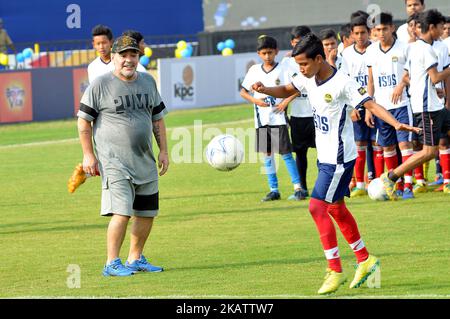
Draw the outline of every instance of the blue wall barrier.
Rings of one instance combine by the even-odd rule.
[[[74,116],[79,106],[79,102],[84,91],[88,84],[87,72],[85,67],[66,67],[62,68],[35,69],[20,71],[8,71],[0,73],[0,123],[11,123],[35,121],[43,121],[75,117]]]

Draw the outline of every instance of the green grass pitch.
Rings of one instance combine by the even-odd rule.
[[[315,226],[308,210],[308,201],[292,202],[286,200],[292,189],[286,169],[280,160],[279,176],[282,201],[261,204],[260,200],[267,192],[266,178],[261,172],[262,164],[247,161],[255,153],[247,146],[246,162],[233,171],[225,173],[214,170],[206,163],[178,163],[173,159],[168,173],[160,181],[160,212],[144,252],[151,262],[166,267],[163,273],[138,275],[125,278],[104,278],[101,273],[106,257],[106,230],[109,219],[99,216],[101,187],[99,178],[89,180],[73,194],[68,194],[66,183],[75,166],[82,158],[75,120],[0,126],[0,216],[0,241],[2,256],[0,267],[0,297],[131,297],[166,298],[180,297],[201,298],[315,298],[323,278],[326,262]],[[381,259],[380,288],[348,289],[348,283],[333,296],[345,298],[449,298],[449,257],[450,202],[447,194],[429,192],[418,195],[415,200],[394,202],[374,202],[367,198],[347,200],[347,205],[354,215],[369,251]],[[202,120],[204,130],[216,127],[225,133],[226,128],[253,129],[252,108],[248,104],[209,109],[171,112],[166,119],[170,152],[181,142],[175,138],[180,126],[194,136],[193,120]],[[355,259],[347,243],[339,233],[338,237],[344,270],[349,280],[353,277]],[[315,149],[309,155],[308,181],[311,190],[317,173]],[[68,265],[77,265],[80,270],[80,288],[71,288],[67,283],[71,275]],[[121,252],[122,261],[128,256],[128,235]],[[208,141],[204,139],[201,143],[204,147]]]

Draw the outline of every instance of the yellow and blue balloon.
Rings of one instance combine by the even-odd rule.
[[[144,55],[142,56],[141,57],[139,62],[145,67],[150,63],[150,57],[152,56],[153,52],[151,48],[150,47],[146,47],[144,50]]]
[[[235,44],[234,40],[230,39],[227,39],[227,40],[219,42],[216,47],[218,51],[220,51],[223,56],[229,56],[233,54],[233,49],[235,48]]]
[[[184,58],[191,57],[193,53],[193,48],[192,44],[187,42],[183,40],[179,40],[177,44],[176,49],[174,53],[176,58]]]

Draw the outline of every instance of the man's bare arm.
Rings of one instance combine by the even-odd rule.
[[[95,156],[93,148],[92,135],[92,127],[90,122],[82,118],[78,118],[78,122],[77,123],[80,142],[82,147],[83,155],[83,168],[84,172],[93,176],[97,175],[98,169],[98,162]]]

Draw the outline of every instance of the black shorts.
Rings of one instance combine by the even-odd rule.
[[[287,125],[280,125],[278,126],[264,126],[256,129],[256,152],[266,153],[270,153],[287,154],[292,152],[292,147],[288,132]]]
[[[303,150],[309,148],[315,148],[315,129],[313,117],[307,117],[303,118],[291,116],[289,121],[291,128],[291,135],[293,151],[295,152]]]
[[[422,130],[417,137],[418,142],[424,145],[431,146],[439,146],[439,141],[443,134],[447,134],[448,130],[449,130],[447,120],[447,109],[443,109],[438,111],[433,112],[415,113],[414,116],[415,122],[415,126],[421,128]]]

